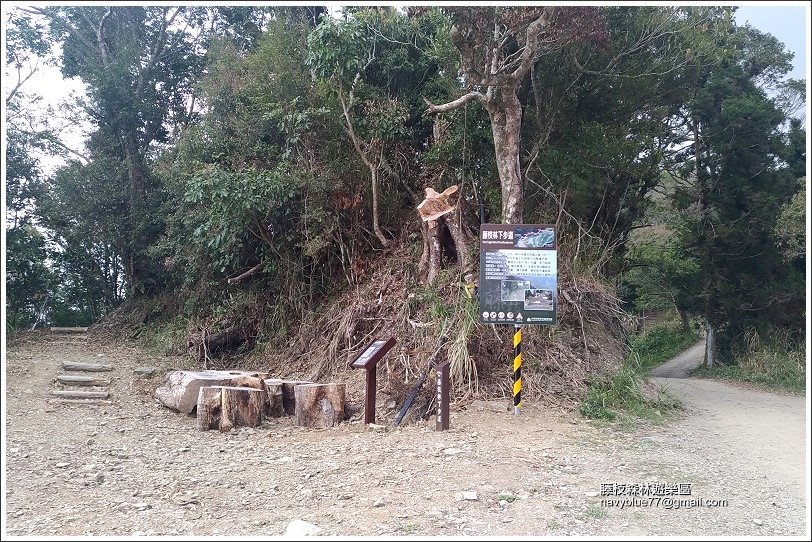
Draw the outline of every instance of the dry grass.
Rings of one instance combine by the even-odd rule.
[[[340,295],[309,320],[302,322],[294,340],[284,349],[262,352],[251,363],[278,373],[314,379],[346,379],[349,362],[373,339],[394,336],[399,342],[378,369],[379,389],[400,403],[423,370],[439,336],[444,332],[449,338],[445,353],[452,366],[453,400],[458,403],[478,398],[511,397],[512,391],[513,327],[482,324],[478,321],[477,304],[463,295],[462,282],[453,268],[443,272],[432,287],[421,286],[414,275],[412,257],[408,248],[398,244],[369,271],[367,280]],[[524,326],[523,398],[575,408],[585,392],[591,377],[621,363],[627,353],[623,342],[622,315],[619,301],[598,279],[576,276],[560,257],[558,321],[554,326]],[[434,397],[427,385],[422,402],[430,404]]]

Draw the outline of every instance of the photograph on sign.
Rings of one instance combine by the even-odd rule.
[[[514,246],[522,248],[532,247],[533,248],[552,248],[554,243],[554,232],[553,228],[516,228],[514,236]]]
[[[480,274],[479,289],[481,321],[487,323],[500,323],[552,325],[556,322],[557,296],[557,256],[555,230],[553,226],[543,225],[517,225],[483,224],[481,230],[480,249]]]

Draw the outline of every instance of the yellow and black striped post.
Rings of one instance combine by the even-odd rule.
[[[520,325],[515,325],[513,341],[514,347],[514,353],[513,372],[514,376],[513,389],[514,416],[520,414],[521,402],[521,386],[522,388],[521,373],[522,355],[521,353],[522,329]]]

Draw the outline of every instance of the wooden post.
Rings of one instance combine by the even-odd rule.
[[[295,387],[295,423],[299,426],[318,428],[326,428],[336,426],[343,420],[345,399],[345,384],[329,383],[327,384],[300,384]]]
[[[376,397],[376,369],[378,361],[396,344],[396,340],[392,337],[387,340],[375,340],[366,347],[349,365],[353,369],[363,368],[366,372],[366,381],[364,405],[364,424],[375,423]]]
[[[449,429],[450,423],[450,392],[449,388],[450,372],[450,364],[447,360],[445,363],[437,367],[437,411],[436,430],[440,431]]]
[[[364,403],[364,424],[375,423],[376,409],[376,382],[377,366],[376,364],[366,369],[366,383]]]

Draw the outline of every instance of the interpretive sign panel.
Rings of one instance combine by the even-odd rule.
[[[387,340],[375,340],[366,347],[350,364],[350,368],[367,368],[375,365],[396,343],[394,337]]]
[[[527,325],[551,325],[556,323],[557,297],[557,246],[554,226],[530,224],[482,224],[480,231],[480,276],[479,285],[480,321],[484,323]]]

